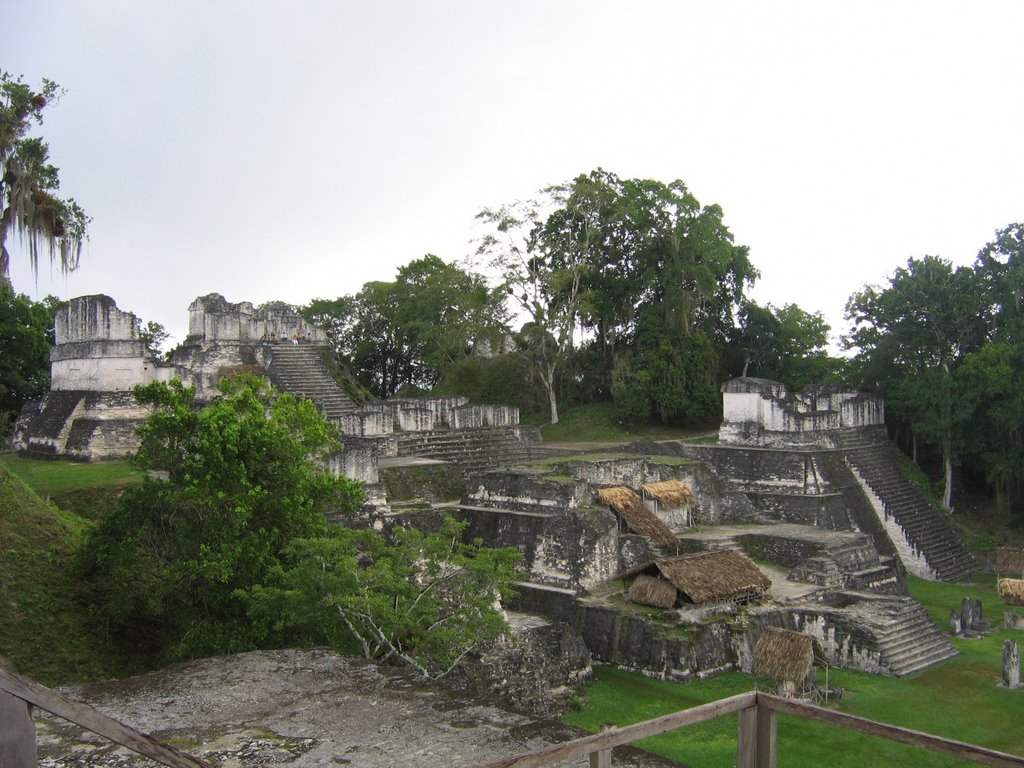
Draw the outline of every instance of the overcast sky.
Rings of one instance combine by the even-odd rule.
[[[822,312],[839,333],[845,300],[864,283],[879,283],[910,256],[935,255],[968,264],[996,230],[1024,217],[1024,2],[667,2],[533,1],[401,2],[158,0],[0,0],[0,68],[36,84],[46,76],[67,89],[41,128],[61,173],[62,193],[77,199],[94,219],[79,271],[66,278],[42,265],[37,283],[14,242],[11,276],[16,289],[34,296],[107,293],[123,308],[164,324],[180,341],[187,329],[187,307],[196,296],[218,291],[231,301],[300,303],[355,292],[367,280],[391,280],[398,266],[430,252],[454,262],[471,252],[479,209],[510,202],[600,166],[625,178],[683,179],[702,204],[720,203],[728,226],[762,274],[753,298]]]

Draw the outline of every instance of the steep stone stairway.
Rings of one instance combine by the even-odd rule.
[[[539,435],[532,439],[533,435],[528,427],[484,427],[462,430],[438,430],[423,432],[409,432],[396,434],[399,455],[437,459],[455,463],[466,473],[477,472],[498,468],[507,468],[527,463],[532,458],[531,447],[539,441]]]
[[[356,409],[356,405],[338,386],[328,371],[321,357],[321,347],[307,344],[278,344],[271,347],[271,361],[267,371],[270,381],[277,389],[306,397],[314,402],[330,421],[335,421]]]
[[[918,602],[908,597],[895,602],[886,613],[886,620],[877,625],[877,638],[881,664],[889,669],[893,676],[902,677],[957,655],[957,651]]]
[[[966,578],[979,567],[976,559],[965,547],[943,512],[935,508],[919,488],[907,479],[899,468],[897,450],[883,433],[876,430],[844,430],[837,438],[837,445],[843,451],[847,464],[854,472],[881,501],[886,515],[899,525],[909,546],[922,557],[938,579],[946,581],[956,581]]]

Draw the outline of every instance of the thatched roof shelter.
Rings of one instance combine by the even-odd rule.
[[[695,506],[696,499],[689,485],[677,480],[670,480],[643,484],[641,488],[644,498],[655,499],[664,509],[675,509]]]
[[[634,603],[666,609],[673,608],[678,598],[678,591],[673,585],[663,579],[652,576],[640,575],[634,581],[630,587],[628,594],[629,600]]]
[[[717,549],[670,558],[661,558],[621,574],[618,578],[629,579],[643,575],[652,576],[659,575],[678,590],[683,600],[692,603],[704,603],[728,600],[749,600],[763,595],[771,585],[770,581],[748,557],[733,550]]]
[[[752,668],[753,674],[771,677],[781,682],[789,682],[800,683],[808,677],[816,661],[823,662],[824,656],[811,636],[796,632],[772,627],[768,627],[763,632],[756,643],[753,656]]]
[[[677,544],[677,539],[667,525],[645,506],[640,496],[630,488],[620,486],[600,489],[596,492],[600,502],[607,505],[617,513],[631,530],[638,534],[645,536],[655,543],[662,546],[673,546]]]
[[[1024,548],[1004,547],[997,548],[994,566],[995,572],[999,574],[1019,574],[1024,576]]]
[[[1011,579],[1005,578],[998,581],[998,591],[1005,605],[1016,606],[1024,606],[1024,579]]]

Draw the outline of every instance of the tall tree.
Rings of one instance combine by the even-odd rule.
[[[246,604],[240,592],[267,581],[280,564],[283,551],[296,538],[326,535],[329,529],[325,512],[358,510],[365,495],[355,482],[323,471],[320,461],[339,448],[336,432],[310,401],[273,391],[266,383],[248,375],[222,380],[218,397],[206,408],[198,408],[194,391],[175,381],[136,388],[137,399],[154,411],[139,431],[142,441],[136,460],[141,467],[163,472],[126,491],[115,508],[92,530],[81,554],[80,565],[97,611],[126,648],[136,647],[164,661],[254,648],[259,641],[246,615]]]
[[[16,295],[9,283],[0,280],[0,345],[3,351],[0,355],[0,434],[6,434],[10,424],[27,401],[41,397],[49,389],[50,373],[50,348],[53,341],[54,315],[62,303],[50,295],[38,303],[23,295]]]
[[[56,194],[59,188],[58,168],[49,163],[49,147],[41,138],[28,136],[31,127],[42,123],[45,108],[59,97],[60,89],[54,82],[44,79],[41,90],[35,91],[20,79],[2,71],[0,75],[0,282],[10,283],[9,271],[10,257],[7,245],[9,233],[16,232],[26,247],[33,272],[37,272],[40,255],[45,252],[65,273],[76,269],[89,220],[82,208],[72,199],[61,199]]]
[[[897,269],[885,289],[869,287],[851,297],[847,307],[847,317],[853,324],[847,344],[858,349],[858,362],[864,378],[881,383],[890,408],[910,425],[916,436],[939,448],[942,458],[944,484],[943,507],[952,510],[953,472],[960,446],[962,421],[955,405],[954,374],[967,354],[980,348],[985,339],[984,319],[980,312],[980,286],[975,272],[967,267],[953,268],[950,262],[937,257],[927,256],[922,259],[909,259],[906,268]]]
[[[367,282],[357,294],[332,300],[317,299],[301,310],[307,318],[325,328],[335,351],[349,361],[361,383],[379,397],[391,397],[403,390],[424,390],[434,387],[449,368],[469,354],[477,343],[497,341],[504,331],[504,307],[498,296],[488,289],[482,277],[444,262],[438,256],[428,255],[400,268],[394,282]]]

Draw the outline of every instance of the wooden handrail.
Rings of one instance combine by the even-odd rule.
[[[922,732],[843,713],[815,705],[758,692],[757,705],[772,710],[883,738],[974,762],[999,768],[1024,768],[1024,757],[1010,754]]]
[[[592,766],[610,765],[611,750],[648,737],[736,712],[740,715],[736,763],[743,768],[776,768],[776,729],[775,716],[778,712],[864,733],[997,768],[1024,768],[1024,757],[1015,755],[834,711],[829,709],[760,692],[749,692],[681,711],[665,716],[479,765],[475,768],[545,768],[566,759],[590,755]]]
[[[5,692],[28,705],[37,707],[80,726],[170,768],[213,768],[209,763],[183,752],[164,742],[116,720],[90,706],[63,696],[54,691],[0,667],[0,692]],[[5,728],[1,733],[14,742],[26,735],[20,732],[8,734]],[[27,716],[24,721],[34,732],[34,724]],[[4,754],[4,744],[0,742],[0,755]],[[14,768],[21,768],[16,763]]]
[[[710,720],[754,706],[756,702],[756,693],[748,692],[639,723],[612,729],[571,741],[543,748],[527,753],[482,764],[476,768],[534,768],[551,765],[560,761],[608,750],[682,727]]]

